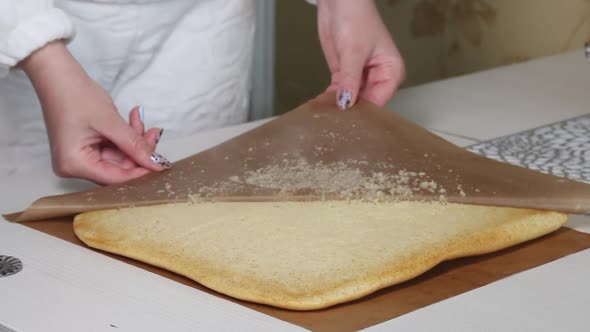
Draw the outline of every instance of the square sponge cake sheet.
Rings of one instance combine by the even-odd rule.
[[[74,222],[74,230],[79,239],[91,247],[133,258],[183,275],[221,293],[240,299],[295,310],[315,310],[358,299],[380,289],[406,281],[423,273],[445,260],[497,251],[544,235],[557,229],[567,221],[567,214],[547,211],[431,202],[408,202],[312,201],[284,202],[218,202],[178,203],[90,212],[78,215]]]

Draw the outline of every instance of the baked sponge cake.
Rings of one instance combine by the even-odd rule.
[[[139,260],[178,273],[221,293],[240,299],[295,310],[314,310],[357,299],[383,288],[414,278],[443,261],[459,257],[489,253],[533,239],[556,230],[566,222],[567,215],[555,212],[430,202],[368,202],[316,201],[312,202],[222,202],[180,203],[90,212],[78,215],[74,222],[75,234],[88,246]]]

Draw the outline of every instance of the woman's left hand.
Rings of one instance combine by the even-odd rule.
[[[337,104],[343,110],[355,104],[359,97],[382,106],[392,98],[396,90],[405,77],[405,72],[403,60],[380,16],[373,0],[318,0],[318,27],[320,40],[332,77],[328,91],[337,91]]]

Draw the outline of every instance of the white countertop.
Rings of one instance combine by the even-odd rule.
[[[0,279],[0,326],[17,331],[114,331],[113,324],[121,331],[257,330],[298,330],[294,326],[85,249],[19,225],[0,222],[0,255],[14,255],[24,260],[25,268],[16,276]],[[425,85],[400,91],[389,107],[456,144],[462,146],[588,113],[584,105],[590,104],[590,94],[585,92],[590,85],[590,65],[581,51]],[[590,257],[588,250],[438,303],[374,327],[378,330],[498,331],[531,329],[553,331],[567,322],[568,330],[589,330],[585,313],[590,303],[588,288]],[[41,196],[91,188],[86,181],[56,179],[47,163],[21,171],[0,173],[0,212],[9,212],[25,208],[31,201]],[[217,130],[175,141],[162,140],[159,150],[173,161],[215,145],[263,123],[258,122]],[[576,229],[590,232],[590,219],[576,215],[569,224]],[[537,291],[551,289],[558,278],[568,282],[559,284],[567,293]],[[484,321],[481,312],[493,312]],[[35,190],[22,190],[34,186]]]
[[[404,116],[425,127],[477,140],[486,140],[537,127],[584,114],[590,113],[590,95],[587,91],[590,87],[590,60],[584,57],[583,51],[579,51],[468,75],[453,79],[440,81],[400,91],[388,106]]]

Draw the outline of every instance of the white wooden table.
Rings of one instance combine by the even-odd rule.
[[[25,264],[23,271],[16,275],[0,279],[0,331],[163,331],[240,330],[262,331],[295,330],[299,328],[99,254],[19,225],[0,222],[0,255],[18,256]],[[401,91],[389,107],[456,144],[462,146],[588,113],[586,105],[590,104],[590,63],[585,60],[581,51],[429,84]],[[567,327],[567,331],[589,331],[590,327],[586,312],[590,305],[590,251],[586,251],[522,273],[416,311],[374,327],[368,330],[431,331],[555,331]],[[0,212],[8,212],[23,209],[33,200],[41,196],[91,188],[91,184],[83,181],[58,179],[53,176],[46,157],[40,158],[41,163],[22,171],[0,173]],[[175,141],[162,140],[159,152],[175,160],[215,145],[263,123],[263,121],[213,131]],[[570,226],[590,233],[590,220],[574,216]],[[560,292],[553,291],[555,284],[560,284]]]

